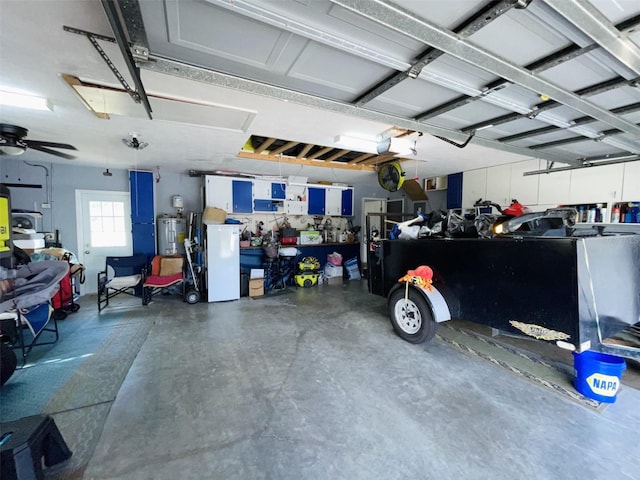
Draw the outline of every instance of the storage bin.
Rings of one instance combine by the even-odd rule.
[[[261,248],[250,248],[248,249],[241,249],[240,254],[240,269],[245,271],[249,271],[256,268],[262,268],[264,260],[263,252]]]
[[[317,231],[300,231],[300,244],[304,245],[309,244],[318,244],[322,243],[322,237],[321,232]]]
[[[338,277],[342,278],[343,276],[343,267],[341,266],[332,265],[331,263],[327,263],[325,264],[324,273],[326,278]]]

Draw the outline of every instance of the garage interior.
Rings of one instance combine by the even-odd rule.
[[[638,233],[640,195],[640,6],[636,0],[465,0],[447,1],[317,0],[309,1],[229,0],[0,1],[0,181],[9,188],[13,211],[35,214],[48,242],[73,254],[87,269],[74,312],[58,322],[59,340],[33,349],[0,391],[0,420],[4,423],[39,414],[51,415],[73,454],[66,462],[44,468],[45,478],[451,478],[637,478],[638,362],[630,358],[614,405],[587,400],[572,388],[572,354],[540,341],[501,335],[461,319],[440,323],[434,340],[417,346],[400,340],[390,326],[386,299],[368,292],[367,252],[373,232],[365,227],[369,208],[407,214],[474,210],[476,201],[487,200],[506,208],[516,199],[533,211],[568,206],[585,215],[581,223]],[[131,208],[150,207],[152,223],[165,216],[202,215],[206,207],[219,207],[254,234],[260,222],[268,232],[285,220],[298,232],[332,219],[335,237],[325,245],[356,256],[361,277],[310,287],[266,288],[265,295],[209,302],[204,288],[197,304],[186,304],[177,290],[142,305],[139,297],[118,296],[98,312],[96,275],[105,260],[95,254],[83,231],[82,194],[131,194],[136,173],[148,176],[151,198],[131,197]],[[304,189],[296,199],[269,197],[265,208],[224,206],[221,190],[206,187],[222,178],[258,184],[280,184]],[[336,213],[294,210],[312,187],[343,196]],[[43,100],[41,111],[5,102],[11,94]],[[387,185],[383,176],[397,165],[403,184]],[[398,142],[410,147],[400,154],[390,148]],[[250,244],[239,255],[263,250]],[[338,230],[354,238],[340,242]]]

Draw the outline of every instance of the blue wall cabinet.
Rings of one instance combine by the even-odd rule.
[[[252,195],[253,185],[251,181],[233,180],[232,185],[233,209],[233,213],[247,213],[249,214],[253,212],[253,193]]]
[[[131,204],[131,217],[132,223],[155,223],[154,195],[154,183],[153,172],[137,171],[130,171],[129,173]]]
[[[272,200],[256,199],[253,202],[253,212],[270,212],[275,211],[277,207],[275,201],[274,203]]]
[[[308,214],[313,215],[324,215],[326,211],[325,207],[326,197],[326,192],[325,188],[308,187]]]
[[[285,199],[286,189],[286,185],[282,183],[273,183],[271,184],[272,192],[271,198],[275,200],[283,200]]]
[[[353,216],[353,190],[354,189],[350,188],[342,191],[341,214],[343,216]]]
[[[137,171],[129,171],[132,229],[132,250],[133,254],[142,254],[147,255],[150,259],[156,254],[155,218],[154,191],[155,180],[153,172]]]
[[[460,208],[462,207],[462,188],[463,172],[448,175],[447,184],[447,209]]]
[[[133,248],[133,255],[142,254],[146,254],[150,259],[156,254],[156,248],[155,223],[139,223],[135,224],[132,224]]]

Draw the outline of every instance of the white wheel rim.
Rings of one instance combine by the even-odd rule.
[[[403,298],[395,303],[394,313],[396,322],[402,331],[408,334],[416,334],[420,329],[422,324],[422,320],[419,308],[414,302],[409,299],[406,300]]]

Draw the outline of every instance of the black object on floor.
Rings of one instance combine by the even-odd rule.
[[[64,440],[52,417],[47,415],[36,415],[5,423],[0,423],[0,479],[5,480],[20,480],[43,479],[42,458],[46,467],[53,466],[70,458],[72,454]]]
[[[0,386],[4,385],[7,380],[12,376],[16,369],[17,365],[17,358],[14,351],[8,344],[4,343],[0,343]]]

